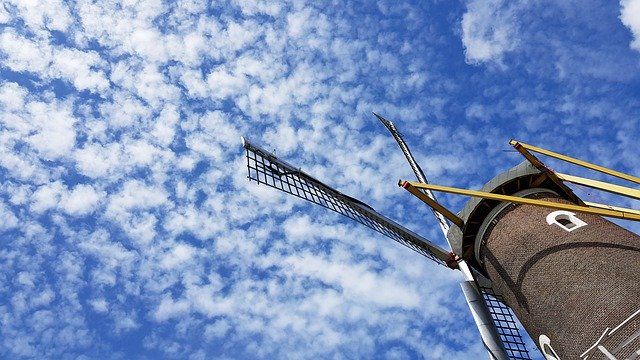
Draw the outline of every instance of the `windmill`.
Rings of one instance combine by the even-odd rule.
[[[640,237],[606,220],[602,216],[640,221],[640,211],[586,202],[579,198],[565,183],[574,183],[640,200],[640,190],[555,172],[546,167],[532,152],[541,154],[637,183],[638,178],[512,140],[511,144],[526,158],[522,163],[490,180],[480,191],[467,190],[428,184],[426,178],[394,124],[378,115],[374,114],[390,132],[402,150],[418,180],[414,182],[400,180],[399,185],[430,206],[451,249],[446,250],[377,212],[363,202],[334,189],[243,138],[249,179],[327,208],[358,222],[392,239],[437,263],[462,273],[461,288],[490,359],[531,359],[516,323],[514,313],[536,341],[546,359],[584,359],[632,360],[640,357]],[[432,191],[441,191],[473,197],[457,215],[438,203]]]

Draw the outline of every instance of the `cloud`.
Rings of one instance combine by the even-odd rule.
[[[158,206],[164,204],[166,201],[166,195],[161,191],[159,189],[147,186],[139,181],[133,180],[125,182],[122,189],[116,196],[113,196],[109,206],[112,213],[125,213],[129,210],[139,208],[143,209]]]
[[[640,1],[636,0],[620,0],[620,19],[625,26],[629,28],[633,36],[633,40],[630,44],[630,48],[640,51]]]
[[[154,318],[158,321],[163,321],[186,313],[189,309],[189,303],[185,300],[175,301],[165,294],[158,308],[154,313]]]
[[[31,207],[32,211],[37,213],[41,213],[47,210],[54,208],[59,204],[60,198],[65,191],[66,190],[62,183],[58,181],[52,183],[40,186],[32,195],[32,203]]]
[[[26,26],[32,30],[40,34],[45,35],[51,30],[66,31],[73,21],[68,8],[62,1],[58,0],[43,2],[28,2],[8,0],[3,7],[3,11],[7,11],[7,8],[11,8],[17,13],[15,18],[19,18],[24,21]]]
[[[465,187],[477,186],[517,161],[516,154],[504,152],[508,138],[515,137],[559,151],[568,149],[631,173],[640,165],[635,144],[638,131],[635,69],[626,44],[608,38],[629,39],[616,15],[620,5],[595,1],[603,10],[589,18],[591,6],[469,1],[461,5],[454,2],[378,2],[373,7],[347,1],[324,7],[312,2],[158,0],[102,2],[79,0],[71,5],[58,1],[39,4],[7,0],[0,10],[0,211],[0,271],[7,280],[0,289],[0,358],[111,358],[148,357],[183,358],[369,358],[380,356],[434,359],[446,357],[473,358],[486,355],[459,291],[457,273],[431,263],[406,248],[344,218],[246,179],[246,162],[239,138],[242,134],[328,184],[366,203],[446,247],[430,211],[396,186],[398,178],[414,178],[400,150],[369,112],[376,110],[397,123],[432,183]],[[459,209],[466,199],[440,195],[450,209]]]
[[[52,45],[49,39],[45,38],[30,39],[19,35],[13,31],[9,30],[0,34],[0,52],[5,56],[4,65],[14,71],[35,73],[44,75],[45,79],[50,78],[54,79],[58,78],[70,81],[76,89],[98,92],[107,90],[109,83],[103,69],[105,63],[96,51],[83,51],[75,48],[71,49]]]
[[[33,102],[27,105],[27,112],[30,117],[31,131],[26,140],[45,160],[54,160],[66,155],[73,149],[76,140],[75,123],[75,119],[67,106],[63,107],[53,106],[40,102]]]
[[[164,268],[170,269],[175,267],[183,263],[191,260],[195,253],[195,249],[188,245],[182,244],[178,244],[171,249],[161,261],[161,266]]]
[[[74,158],[76,162],[76,166],[79,172],[84,175],[93,178],[104,176],[117,166],[118,156],[120,150],[118,144],[112,143],[106,146],[98,144],[89,144],[80,149],[77,149],[74,153]]]
[[[373,303],[380,306],[396,306],[410,309],[418,306],[418,294],[414,293],[413,289],[400,287],[396,279],[388,278],[381,274],[373,275],[371,271],[361,266],[353,266],[349,264],[332,262],[313,256],[304,255],[301,257],[297,256],[285,260],[285,264],[291,265],[294,272],[303,276],[311,276],[325,282],[329,285],[338,287],[339,291],[343,292],[350,298]],[[378,290],[384,288],[384,293]]]
[[[3,61],[4,65],[15,71],[31,71],[41,73],[46,73],[51,60],[51,50],[46,42],[39,43],[19,36],[14,31],[4,31],[0,36],[1,43],[0,50],[6,57]]]
[[[492,0],[488,1],[472,0],[467,3],[467,10],[461,20],[462,36],[462,42],[465,49],[465,57],[467,62],[472,64],[487,63],[501,63],[504,54],[516,49],[518,45],[518,19],[514,9],[516,5],[508,3],[502,0]]]
[[[71,190],[69,194],[61,200],[61,206],[62,210],[71,215],[85,215],[90,213],[95,210],[96,204],[107,194],[96,191],[91,185],[80,184]]]
[[[4,231],[16,228],[19,224],[19,220],[17,216],[13,212],[4,202],[0,202],[0,231]]]
[[[102,313],[106,313],[108,310],[108,304],[106,300],[104,299],[93,299],[95,300],[90,300],[89,302],[94,310],[97,312]]]
[[[79,90],[91,90],[97,92],[103,92],[108,89],[109,83],[103,71],[94,71],[100,68],[106,64],[95,51],[86,52],[75,49],[61,49],[54,52],[51,66],[59,77],[72,80],[74,86]]]

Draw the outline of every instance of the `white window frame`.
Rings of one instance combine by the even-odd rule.
[[[551,341],[549,337],[547,335],[543,334],[539,336],[539,340],[540,348],[546,360],[560,360],[560,358],[551,345]]]
[[[567,231],[570,232],[587,225],[587,223],[580,219],[573,213],[568,211],[562,210],[558,210],[550,213],[546,216],[546,220],[547,224],[552,225],[554,224]],[[569,224],[563,224],[558,220],[564,220],[569,222]]]

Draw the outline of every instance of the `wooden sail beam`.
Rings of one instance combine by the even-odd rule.
[[[640,184],[640,178],[620,172],[597,165],[561,154],[527,144],[514,140],[510,140],[510,144],[514,147],[537,168],[541,170],[540,166],[546,168],[531,152],[539,153],[545,155],[567,162],[593,170],[607,174],[616,177],[639,184]]]
[[[636,199],[640,199],[640,190],[627,187],[623,186],[616,185],[605,182],[580,177],[556,172],[555,173],[556,176],[563,181],[585,186],[596,189],[632,198]]]
[[[403,184],[399,183],[400,186],[404,188],[424,202],[428,205],[434,210],[441,214],[446,218],[456,225],[461,229],[464,225],[464,221],[459,217],[443,206],[435,200],[427,195],[416,187],[410,185],[405,187]],[[410,183],[411,184],[422,184],[429,185],[424,183]],[[409,183],[405,181],[404,183]]]
[[[593,207],[571,204],[559,203],[542,200],[519,197],[515,196],[498,194],[481,191],[463,189],[443,186],[430,184],[425,184],[400,180],[399,185],[418,197],[424,201],[422,197],[415,194],[420,193],[419,189],[425,189],[450,193],[493,200],[545,207],[560,210],[572,211],[609,217],[636,221],[640,221],[640,213],[636,210],[609,206],[600,204],[593,204],[599,207]],[[453,222],[455,220],[449,219]]]

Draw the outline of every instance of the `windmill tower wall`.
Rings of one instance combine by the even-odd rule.
[[[640,308],[640,237],[596,215],[576,214],[586,225],[569,232],[556,223],[548,224],[546,218],[554,210],[529,205],[509,206],[488,221],[491,226],[481,235],[480,260],[494,285],[494,289],[502,294],[535,340],[542,335],[549,337],[551,346],[561,358],[576,359],[598,339],[607,327],[614,328]],[[531,195],[549,201],[569,202],[549,192]],[[619,358],[624,359],[630,354],[621,353]]]
[[[577,359],[600,339],[600,344],[618,359],[625,359],[640,348],[640,337],[633,338],[634,333],[640,330],[640,315],[633,318],[610,336],[601,337],[607,328],[614,329],[640,309],[640,237],[599,216],[578,213],[574,214],[531,205],[520,205],[475,199],[470,201],[459,215],[465,220],[465,228],[450,231],[449,237],[468,262],[491,279],[495,291],[500,294],[514,311],[533,339],[538,342],[542,351],[550,356],[557,354],[560,359]],[[527,164],[523,163],[489,182],[483,190],[557,202],[572,203],[579,201],[571,191],[553,181]],[[604,353],[595,347],[588,359],[607,359]],[[620,350],[615,348],[627,340],[632,340]]]

